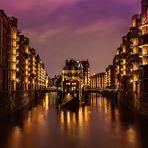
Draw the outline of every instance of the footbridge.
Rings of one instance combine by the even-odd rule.
[[[117,89],[105,88],[87,88],[82,91],[87,92],[91,92],[89,93],[94,92],[102,93],[105,92],[111,92],[109,93],[114,92],[112,93],[119,91]],[[49,92],[57,92],[62,90],[54,86],[52,87],[44,88],[39,90],[39,91],[47,93],[46,92],[48,93]]]
[[[101,92],[99,93],[108,92],[117,92],[119,90],[115,89],[107,88],[102,88],[98,87],[100,88],[90,88],[84,89],[84,91],[89,92]]]
[[[43,88],[38,91],[45,93],[51,92],[55,92],[60,91],[57,87],[53,86],[54,87]]]

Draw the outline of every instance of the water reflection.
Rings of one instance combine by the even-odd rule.
[[[69,111],[65,109],[62,109],[62,111],[60,111],[60,126],[61,124],[60,128],[62,133],[66,131],[70,135],[76,136],[78,135],[83,137],[83,135],[84,137],[86,133],[87,135],[87,130],[89,126],[90,114],[89,116],[90,111],[89,107],[81,107],[76,111]]]
[[[98,94],[94,93],[90,94],[88,104],[85,105],[78,108],[74,108],[68,109],[64,108],[60,108],[56,106],[56,96],[55,92],[50,94],[46,94],[42,100],[37,104],[39,105],[34,104],[16,112],[12,115],[0,121],[0,148],[47,148],[51,147],[58,148],[65,148],[69,147],[74,148],[91,148],[89,147],[98,148],[110,147],[117,148],[123,148],[127,147],[132,148],[142,148],[148,147],[147,137],[148,129],[147,125],[148,123],[145,119],[141,118],[119,104],[117,101],[108,99],[102,97]]]

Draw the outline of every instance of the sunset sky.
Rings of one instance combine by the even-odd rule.
[[[4,9],[8,16],[14,16],[18,18],[19,27],[22,31],[22,35],[23,34],[30,38],[30,44],[39,54],[41,58],[44,62],[46,67],[46,70],[49,76],[53,76],[56,74],[60,74],[63,67],[66,59],[70,59],[73,58],[79,60],[89,60],[91,68],[91,73],[96,73],[100,72],[105,71],[106,66],[112,63],[112,60],[115,54],[116,48],[120,45],[122,36],[126,34],[129,28],[131,21],[131,16],[135,14],[140,13],[140,0],[0,0],[0,9]]]

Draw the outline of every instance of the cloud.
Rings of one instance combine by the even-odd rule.
[[[13,0],[13,3],[12,0],[1,0],[1,3],[0,1],[1,6],[6,6],[14,10],[19,11],[17,10],[22,11],[26,11],[32,9],[36,9],[36,7],[44,8],[48,8],[50,11],[50,9],[54,9],[59,6],[64,5],[69,5],[74,3],[78,1],[79,0],[40,0],[42,1],[38,0],[24,0],[26,1],[22,0]],[[42,11],[44,10],[43,8]]]
[[[39,41],[37,42],[41,42],[40,43],[49,41],[50,37],[51,39],[52,37],[60,32],[60,30],[53,29],[49,29],[41,31],[38,31],[30,29],[25,29],[21,32],[27,36],[30,36],[31,39],[35,39]]]
[[[80,25],[84,26],[88,24],[89,22],[98,21],[98,19],[107,19],[113,16],[116,17],[123,17],[127,18],[129,15],[134,9],[134,8],[127,10],[128,9],[127,4],[129,5],[128,1],[126,0],[122,1],[118,0],[105,0],[107,1],[101,0],[40,0],[24,0],[26,1],[20,0],[13,0],[13,4],[11,0],[1,0],[0,2],[0,6],[8,11],[8,15],[13,15],[19,18],[19,25],[21,28],[38,29],[43,26],[45,26],[45,23],[48,24],[61,27],[60,25],[67,26],[68,26],[69,29],[69,25],[75,27],[79,26]],[[137,0],[132,0],[132,2],[134,1],[135,2]],[[131,7],[131,2],[130,5]]]
[[[112,60],[113,50],[120,44],[121,38],[124,35],[128,32],[128,28],[130,24],[130,20],[131,16],[135,14],[140,12],[140,0],[74,0],[10,0],[0,0],[0,5],[1,9],[4,9],[9,16],[13,16],[18,17],[19,27],[26,36],[30,38],[31,46],[38,49],[37,50],[41,56],[47,64],[47,69],[48,73],[52,73],[56,74],[61,70],[60,68],[62,61],[65,61],[65,58],[72,57],[84,58],[86,57],[90,59],[92,63],[92,71],[98,72],[94,67],[100,65],[100,70],[108,64]],[[104,57],[108,56],[107,60],[103,62]],[[52,65],[56,61],[56,66]]]
[[[113,2],[118,3],[122,4],[120,3],[127,4],[135,4],[136,3],[137,5],[137,1],[138,1],[140,4],[141,0],[111,0]]]
[[[86,26],[84,26],[75,30],[76,35],[77,34],[94,33],[99,33],[100,36],[105,36],[110,33],[112,33],[119,29],[119,28],[123,28],[124,25],[125,27],[124,20],[120,18],[111,18],[107,20],[103,19],[105,20],[99,20],[93,23]]]

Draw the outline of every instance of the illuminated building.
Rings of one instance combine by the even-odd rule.
[[[141,51],[139,47],[140,41],[141,40],[139,36],[139,27],[141,19],[142,18],[138,15],[134,15],[132,18],[132,24],[130,29],[131,33],[130,43],[131,41],[129,52],[129,59],[127,59],[128,63],[129,63],[129,67],[127,67],[131,69],[129,69],[129,73],[130,75],[128,77],[128,84],[130,89],[128,89],[132,91],[131,92],[135,93],[139,93],[140,89],[140,75],[139,77],[140,72],[141,60],[140,54],[141,56]]]
[[[140,29],[140,34],[141,42],[139,48],[140,46],[141,52],[141,60],[142,58],[141,67],[141,73],[140,77],[141,83],[141,90],[142,88],[141,96],[143,96],[148,95],[148,1],[146,0],[142,0],[142,14]]]
[[[113,60],[114,72],[115,88],[118,89],[119,89],[120,79],[120,72],[121,74],[120,70],[121,72],[120,63],[120,54],[121,48],[117,48],[117,52]]]
[[[91,77],[91,88],[105,88],[105,73],[100,73],[96,74],[93,74]]]
[[[100,88],[98,87],[102,88],[105,88],[105,73],[101,73],[97,74],[97,87]]]
[[[105,77],[104,82],[105,80],[104,84],[105,82],[105,87],[108,88],[114,88],[114,69],[113,65],[109,65],[106,69],[105,73]]]
[[[67,81],[75,81],[75,83],[79,83],[76,85],[78,85],[78,89],[81,89],[79,90],[84,89],[90,87],[90,71],[88,59],[87,61],[76,61],[72,59],[71,60],[67,61],[69,60],[66,60],[66,64],[62,71],[62,80],[63,84]]]
[[[81,103],[83,98],[82,97],[83,94],[82,93],[84,89],[89,88],[90,88],[90,72],[88,59],[87,61],[80,61],[72,59],[70,60],[66,60],[66,63],[64,68],[63,68],[61,77],[58,78],[57,85],[56,85],[58,89],[61,89],[62,95],[62,100],[58,102],[65,106],[66,105],[70,106],[72,105],[76,106],[80,104],[78,103]]]
[[[140,98],[148,94],[148,82],[147,77],[148,79],[148,72],[147,74],[148,68],[148,1],[146,0],[142,0],[142,14],[140,15],[135,15],[132,17],[132,21],[131,26],[127,35],[122,38],[122,42],[120,46],[117,50],[117,52],[113,60],[114,69],[115,88],[120,89],[120,91],[128,94],[133,95],[135,94]]]
[[[16,56],[17,38],[17,19],[13,17],[7,17],[4,11],[2,10],[0,10],[0,97],[7,98],[8,98],[14,94],[16,90]]]
[[[8,60],[7,62],[8,57],[7,53],[8,49],[8,43],[10,43],[10,37],[9,39],[10,34],[9,29],[10,31],[10,25],[9,20],[4,11],[2,10],[0,10],[0,98],[4,98],[8,97],[8,69],[7,71]],[[9,49],[10,51],[10,46]]]
[[[29,57],[29,39],[23,35],[20,35],[19,33],[18,38],[19,38],[18,41],[17,57],[17,81],[19,89],[23,92],[21,93],[23,93],[29,90],[30,88],[30,84],[29,77],[30,73],[28,72],[30,72],[29,65],[30,64]]]
[[[30,55],[29,56],[29,64],[30,62],[29,68],[30,72],[28,73],[30,73],[29,78],[30,82],[29,87],[30,90],[35,90],[36,82],[36,54],[35,49],[31,48],[29,48]]]
[[[90,77],[90,87],[93,88],[113,88],[115,87],[115,83],[114,80],[115,82],[114,75],[114,67],[113,65],[109,65],[106,69],[105,74],[104,72],[95,74]]]
[[[10,48],[8,56],[9,56],[8,59],[9,59],[8,62],[8,87],[9,85],[8,89],[8,92],[12,93],[11,94],[16,92],[16,68],[17,60],[16,62],[17,46],[17,31],[18,33],[17,26],[17,19],[13,17],[11,17],[10,19],[9,17],[10,25],[11,25],[10,30],[11,35],[10,37],[11,45],[10,43]]]
[[[46,76],[45,67],[43,62],[40,58],[38,54],[36,57],[36,89],[38,90],[42,88],[45,88],[46,86]]]
[[[66,64],[62,71],[62,87],[63,91],[68,91],[70,90],[66,90],[64,89],[80,90],[84,89],[85,88],[89,87],[90,84],[89,83],[90,79],[89,74],[89,65],[88,61],[76,61],[72,59],[70,61],[66,60]]]
[[[90,88],[96,88],[97,86],[96,75],[94,74],[95,75],[91,75],[90,80]]]
[[[8,109],[12,102],[15,109],[19,103],[20,97],[26,96],[31,94],[37,89],[44,88],[48,86],[48,77],[45,71],[45,68],[43,63],[39,57],[36,53],[35,49],[31,48],[30,49],[29,39],[23,35],[22,35],[20,31],[18,31],[17,24],[17,19],[13,17],[7,17],[7,16],[3,10],[0,10],[0,99],[5,98],[10,100],[12,101],[7,102]]]
[[[23,35],[19,35],[17,59],[18,59],[17,70],[17,82],[19,86],[19,90],[23,93],[29,91],[27,92],[32,92],[39,89],[44,88],[47,86],[46,77],[45,67],[44,64],[40,58],[38,54],[37,56],[36,53],[35,49],[31,48],[30,47],[29,43],[29,39]]]
[[[49,86],[49,80],[50,80],[46,72],[46,81],[45,79],[46,83],[46,88],[50,87]]]
[[[87,88],[91,87],[90,86],[90,70],[89,61],[88,60],[86,61],[81,61],[83,68],[83,77],[84,89]]]
[[[62,89],[62,85],[63,81],[62,80],[62,75],[56,75],[54,79],[53,80],[53,85],[57,87],[57,89],[61,90]]]
[[[133,92],[137,90],[139,83],[139,78],[138,80],[139,74],[139,65],[141,61],[139,56],[140,50],[138,46],[139,46],[140,41],[139,34],[139,30],[140,20],[141,20],[139,15],[134,15],[132,18],[132,23],[129,31],[126,36],[125,35],[122,39],[122,42],[119,48],[117,48],[117,52],[113,60],[114,70],[114,74],[115,88],[117,89],[121,89],[119,90],[125,92],[129,91]]]

